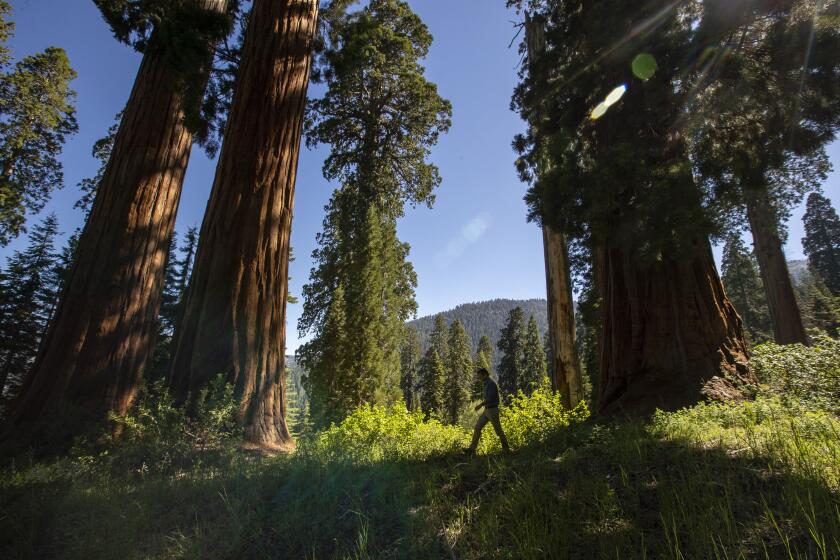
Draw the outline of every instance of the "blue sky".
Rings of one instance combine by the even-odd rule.
[[[428,76],[453,103],[453,127],[433,151],[432,160],[439,166],[443,179],[434,209],[411,208],[399,225],[400,238],[412,245],[411,258],[419,277],[417,296],[420,315],[443,311],[461,303],[501,297],[512,298],[544,297],[545,287],[541,235],[536,226],[525,221],[524,187],[516,177],[511,140],[525,126],[509,109],[510,96],[517,79],[519,57],[516,46],[508,47],[514,35],[515,14],[505,9],[503,0],[409,0],[436,37],[427,62]],[[65,187],[55,193],[45,212],[56,211],[65,233],[81,225],[82,215],[72,207],[79,195],[77,182],[96,173],[97,164],[90,155],[91,145],[104,134],[127,99],[141,58],[137,53],[115,41],[91,0],[11,0],[18,31],[11,45],[17,58],[53,45],[65,48],[79,76],[73,85],[78,94],[79,133],[68,141],[61,159],[65,168]],[[303,150],[300,159],[292,240],[297,259],[291,266],[292,292],[300,295],[311,265],[310,257],[332,187],[320,175],[326,150]],[[200,225],[216,166],[198,149],[194,149],[176,224],[180,233],[192,224]],[[786,251],[789,258],[802,258],[802,208],[797,208],[791,220],[789,242]],[[289,306],[288,351],[297,348],[296,324],[301,304]],[[840,203],[840,174],[836,170],[823,187],[836,206]],[[840,167],[840,141],[829,148],[834,167]],[[25,236],[0,251],[4,256],[25,244]]]

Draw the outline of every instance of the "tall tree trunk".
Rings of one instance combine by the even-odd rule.
[[[571,408],[578,404],[583,398],[582,378],[576,347],[574,310],[567,244],[564,236],[551,230],[550,226],[543,224],[543,232],[548,308],[549,337],[552,351],[553,362],[550,366],[552,387],[561,393],[565,406]],[[536,60],[545,48],[544,19],[526,14],[526,39],[530,70],[535,71]],[[539,120],[535,115],[531,120],[531,126],[536,127]]]
[[[256,0],[250,17],[235,96],[211,194],[203,222],[192,280],[187,294],[184,315],[177,332],[171,382],[175,394],[184,400],[189,392],[195,393],[221,372],[234,387],[241,401],[239,416],[249,442],[263,447],[285,448],[293,444],[285,421],[284,366],[286,305],[292,208],[302,126],[318,8],[318,0]]]
[[[569,269],[568,249],[564,236],[555,232],[548,226],[544,224],[543,233],[546,273],[549,333],[553,362],[550,366],[553,387],[563,396],[564,407],[571,408],[577,405],[583,398],[582,380],[579,360],[577,355],[575,326],[574,307]]]
[[[681,252],[679,258],[668,254],[656,264],[644,268],[620,245],[596,248],[596,262],[599,293],[603,308],[603,320],[600,349],[600,367],[599,408],[605,412],[649,412],[656,408],[671,410],[696,403],[705,395],[722,398],[739,397],[738,384],[755,384],[755,379],[746,367],[747,353],[740,319],[726,296],[716,270],[709,244],[706,240],[697,240],[693,250]]]
[[[143,366],[152,350],[167,253],[173,233],[176,213],[194,137],[183,125],[182,97],[176,76],[160,50],[151,49],[144,56],[115,139],[114,148],[76,252],[75,260],[55,315],[41,345],[39,355],[11,411],[6,427],[7,432],[16,426],[39,420],[43,414],[54,414],[58,409],[74,408],[92,421],[103,420],[109,411],[124,415],[133,401]],[[193,0],[204,9],[225,12],[227,0]]]
[[[753,238],[756,257],[758,262],[769,310],[773,325],[775,341],[779,344],[810,343],[804,328],[799,307],[797,302],[779,234],[778,220],[767,199],[766,192],[762,189],[754,189],[746,197],[747,214]]]

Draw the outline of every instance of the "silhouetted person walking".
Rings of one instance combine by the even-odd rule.
[[[475,407],[476,412],[483,407],[484,409],[477,420],[471,445],[464,452],[471,454],[475,453],[482,431],[488,422],[492,424],[494,429],[500,440],[502,447],[505,452],[509,452],[510,450],[508,443],[500,422],[499,411],[499,391],[496,382],[491,378],[487,369],[481,368],[477,372],[483,381],[483,401]]]

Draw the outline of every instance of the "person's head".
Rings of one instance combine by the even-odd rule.
[[[489,379],[490,375],[489,371],[485,368],[481,368],[477,370],[477,371],[478,376],[483,380]]]

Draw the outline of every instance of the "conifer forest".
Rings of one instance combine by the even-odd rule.
[[[0,0],[0,559],[502,559],[840,560],[840,0]]]

